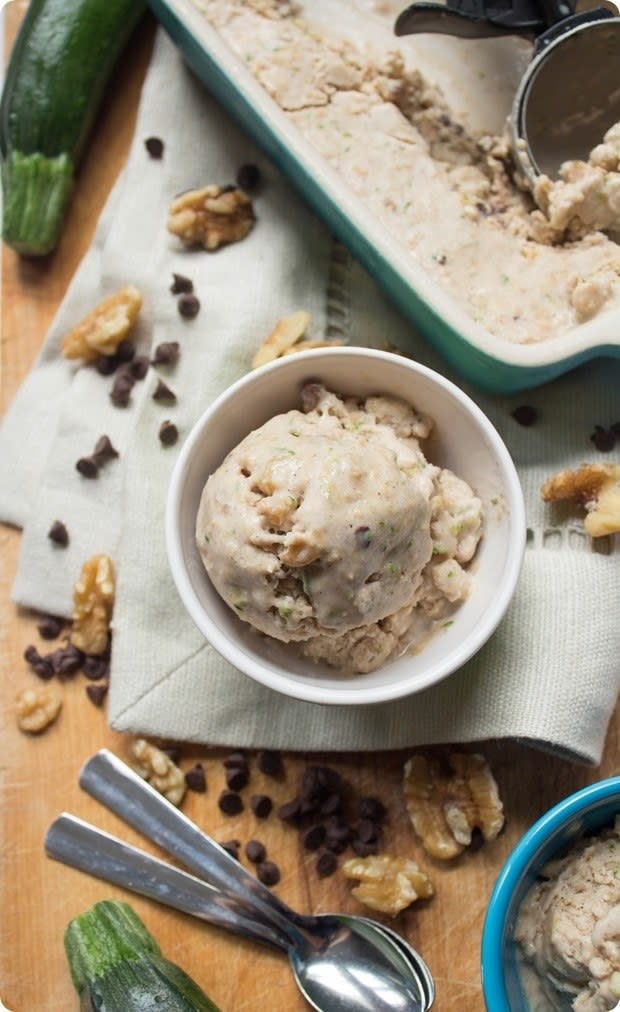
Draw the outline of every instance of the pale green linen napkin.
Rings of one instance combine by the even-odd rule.
[[[223,661],[201,637],[183,610],[168,571],[163,536],[163,512],[169,476],[184,435],[215,396],[249,369],[252,355],[277,319],[299,308],[310,311],[314,336],[339,336],[353,344],[394,346],[442,372],[446,367],[383,298],[368,275],[338,246],[300,200],[195,81],[166,37],[160,33],[145,85],[129,162],[105,209],[94,242],[64,300],[37,363],[11,407],[0,432],[0,519],[25,527],[13,599],[44,611],[69,613],[71,589],[82,561],[95,551],[107,551],[115,561],[118,579],[108,717],[113,728],[153,736],[241,747],[261,746],[305,750],[366,750],[511,737],[590,763],[598,763],[620,684],[620,630],[617,620],[620,580],[616,544],[595,552],[577,520],[556,516],[540,502],[539,485],[549,474],[593,456],[589,436],[595,423],[606,425],[620,418],[620,362],[598,361],[524,397],[499,398],[468,391],[493,419],[515,458],[525,493],[530,534],[521,582],[508,614],[487,646],[457,674],[434,688],[396,704],[335,709],[289,700],[257,685]],[[168,370],[151,368],[145,380],[134,387],[130,408],[114,409],[107,395],[112,381],[58,358],[61,334],[100,298],[128,282],[142,288],[145,306],[138,335],[142,352],[171,339],[181,343],[180,361]],[[213,254],[184,252],[165,228],[166,209],[177,192],[211,182],[230,182],[243,162],[258,163],[265,181],[255,202],[258,223],[246,240]],[[90,483],[75,472],[74,460],[89,453],[101,434],[107,433],[121,453]],[[194,320],[181,320],[169,288],[173,270],[192,277],[202,310]],[[519,427],[510,413],[523,400],[539,408],[540,420],[530,428]],[[66,522],[71,540],[67,550],[54,548],[46,534],[55,518]],[[170,418],[182,434],[177,446],[162,448],[157,435],[162,420]],[[152,392],[160,375],[179,397],[171,408],[152,401]],[[164,139],[163,160],[149,160],[143,141],[153,134]]]

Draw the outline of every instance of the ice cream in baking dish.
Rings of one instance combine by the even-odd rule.
[[[427,461],[419,444],[429,436],[432,422],[403,401],[383,396],[344,399],[313,382],[302,389],[302,408],[277,415],[242,440],[207,481],[201,498],[196,526],[197,546],[215,589],[245,623],[280,641],[295,642],[305,655],[344,671],[367,672],[378,668],[387,658],[423,643],[433,630],[444,624],[469,593],[471,577],[466,568],[474,556],[482,530],[482,503],[465,481]]]
[[[620,309],[620,248],[611,236],[618,226],[620,183],[617,161],[596,166],[585,162],[576,179],[572,168],[562,187],[549,186],[539,195],[550,216],[537,208],[531,196],[514,184],[509,147],[502,137],[476,136],[455,119],[441,91],[411,64],[406,41],[389,38],[389,45],[354,45],[323,22],[313,25],[311,5],[304,13],[287,0],[193,0],[281,109],[341,176],[351,190],[472,318],[501,340],[517,343],[539,342],[562,334],[602,313]],[[615,134],[605,148],[613,154]],[[361,3],[358,21],[365,13]]]

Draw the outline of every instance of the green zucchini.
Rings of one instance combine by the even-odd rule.
[[[218,1012],[217,1007],[182,969],[164,958],[156,941],[129,905],[120,901],[104,900],[72,920],[65,931],[64,944],[73,984],[80,998],[80,1012]]]
[[[11,51],[0,103],[0,152],[2,157],[3,222],[2,232],[5,242],[22,254],[35,256],[50,253],[58,242],[76,171],[112,70],[123,47],[146,7],[146,0],[31,0]]]

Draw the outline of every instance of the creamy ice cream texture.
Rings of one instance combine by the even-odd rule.
[[[531,888],[520,909],[515,934],[523,955],[523,981],[532,1012],[571,1007],[577,1012],[605,1012],[616,1008],[620,1000],[620,816],[613,828],[594,837],[582,838],[564,857],[547,865],[541,879]]]
[[[430,435],[431,421],[400,400],[378,396],[363,400],[343,399],[318,384],[307,384],[302,393],[302,408],[273,417],[234,448],[205,484],[197,516],[196,540],[204,564],[216,590],[245,623],[280,641],[297,642],[303,654],[333,666],[358,672],[374,670],[388,657],[426,638],[469,593],[470,577],[464,568],[474,556],[481,532],[482,505],[468,485],[457,476],[426,461],[419,443]]]

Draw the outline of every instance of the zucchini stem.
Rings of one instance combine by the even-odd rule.
[[[40,153],[26,154],[11,149],[2,164],[1,174],[3,197],[2,237],[7,244],[23,255],[42,256],[52,251],[57,243],[63,223],[65,211],[73,186],[74,167],[72,158],[66,153],[53,157],[48,157]]]

